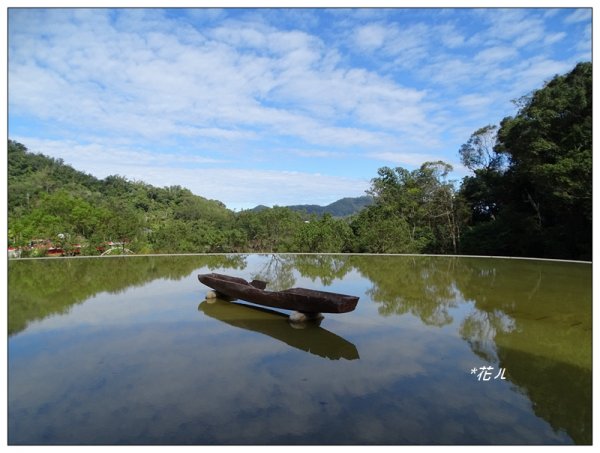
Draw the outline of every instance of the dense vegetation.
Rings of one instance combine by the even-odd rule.
[[[470,253],[585,259],[591,259],[592,249],[592,63],[579,64],[568,74],[555,77],[541,89],[519,100],[519,112],[513,117],[505,118],[498,127],[488,126],[475,132],[460,151],[464,163],[474,171],[474,176],[464,179],[461,189],[461,196],[470,208],[469,228],[462,240],[462,251]]]
[[[204,199],[179,186],[159,188],[119,176],[110,176],[102,180],[75,170],[60,160],[29,152],[22,144],[8,141],[9,245],[24,246],[34,239],[49,239],[67,251],[76,243],[82,244],[82,254],[96,254],[107,241],[126,243],[127,248],[137,253],[282,252],[453,253],[591,259],[592,225],[592,63],[581,63],[566,75],[555,77],[542,88],[516,101],[519,109],[515,116],[506,118],[498,126],[489,125],[475,131],[459,151],[463,164],[474,172],[459,184],[447,179],[452,167],[445,162],[427,162],[415,170],[383,167],[373,180],[368,194],[373,201],[356,215],[340,218],[328,214],[309,214],[310,209],[277,207],[233,213],[218,201]]]

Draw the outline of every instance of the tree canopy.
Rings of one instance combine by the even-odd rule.
[[[475,253],[507,254],[562,258],[591,259],[592,221],[592,63],[580,63],[568,74],[555,77],[542,88],[519,100],[521,107],[515,116],[504,118],[498,128],[492,152],[486,145],[485,161],[492,164],[481,164],[481,152],[477,152],[477,142],[492,129],[478,130],[461,150],[461,156],[465,156],[466,165],[471,162],[474,175],[463,180],[461,193],[471,207],[472,219],[470,233],[463,244],[464,250]],[[495,165],[503,158],[507,160],[507,166]]]

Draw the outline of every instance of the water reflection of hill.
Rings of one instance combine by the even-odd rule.
[[[51,315],[65,313],[75,304],[80,303],[101,292],[117,293],[133,286],[140,286],[156,279],[163,278],[177,280],[189,275],[194,269],[203,266],[213,269],[221,267],[237,269],[245,267],[245,258],[241,256],[165,256],[121,257],[74,259],[10,260],[8,270],[8,334],[12,335],[21,331],[32,321],[43,319]]]

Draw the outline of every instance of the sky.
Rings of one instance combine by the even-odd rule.
[[[381,166],[417,169],[423,162],[441,160],[454,166],[450,178],[458,181],[469,173],[460,163],[459,149],[477,129],[518,113],[513,101],[538,89],[555,75],[569,72],[577,63],[592,59],[592,9],[563,8],[224,8],[169,9],[151,8],[41,8],[8,8],[8,137],[25,145],[31,151],[61,159],[78,170],[102,178],[115,174],[161,187],[179,185],[205,198],[221,200],[229,209],[246,209],[259,205],[328,204],[338,199],[364,195]]]

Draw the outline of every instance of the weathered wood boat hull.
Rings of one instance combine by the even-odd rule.
[[[360,298],[354,296],[302,288],[293,288],[278,292],[264,290],[264,284],[255,281],[251,284],[240,278],[215,273],[198,275],[199,281],[207,286],[228,297],[243,300],[257,304],[276,308],[299,311],[307,313],[344,313],[354,310]]]

